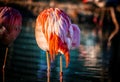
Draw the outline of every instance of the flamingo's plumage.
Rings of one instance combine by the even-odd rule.
[[[44,50],[49,52],[51,60],[53,60],[55,58],[55,54],[58,54],[59,52],[63,54],[64,54],[66,61],[66,67],[67,67],[70,61],[70,58],[69,51],[74,43],[77,40],[80,39],[80,37],[76,38],[76,40],[73,40],[74,39],[75,39],[74,31],[77,30],[79,30],[79,28],[74,25],[72,25],[71,21],[66,13],[65,13],[61,10],[57,8],[49,8],[51,9],[47,9],[41,12],[39,16],[37,17],[35,31],[36,40],[39,47]],[[81,35],[79,34],[80,32],[78,31],[78,35]],[[73,42],[71,41],[75,41]],[[75,44],[76,46],[76,43]]]
[[[74,24],[72,24],[73,31],[72,44],[72,48],[70,49],[74,49],[79,47],[80,45],[80,31],[78,25]]]
[[[14,9],[10,7],[0,7],[0,42],[5,45],[8,45],[14,41],[20,32],[21,29],[22,17],[18,10]]]

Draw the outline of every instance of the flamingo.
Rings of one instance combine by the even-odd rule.
[[[2,69],[3,73],[3,82],[5,82],[5,76],[4,78],[5,74],[5,70],[4,72],[7,56],[8,48],[11,44],[16,39],[20,32],[21,31],[22,17],[19,11],[13,8],[9,7],[5,7],[7,6],[3,7],[0,7],[0,44],[4,46],[6,46],[6,50],[4,59],[3,70]]]
[[[38,16],[36,20],[35,34],[36,40],[36,41],[38,45],[42,50],[46,51],[47,63],[47,74],[48,72],[47,76],[49,76],[50,66],[50,60],[52,61],[54,60],[56,55],[59,53],[64,55],[65,56],[66,64],[66,68],[67,68],[70,62],[70,52],[69,54],[70,49],[74,49],[79,46],[80,42],[80,31],[79,27],[75,24],[72,24],[70,19],[66,13],[60,9],[58,8],[48,8],[50,9],[46,9],[41,12]],[[62,76],[62,57],[60,54],[60,76]],[[49,57],[48,53],[49,55],[50,53],[50,59]]]

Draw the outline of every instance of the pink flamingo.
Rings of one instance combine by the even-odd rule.
[[[70,19],[66,13],[61,10],[57,8],[50,8],[48,9],[47,9],[41,12],[37,18],[36,22],[35,33],[36,40],[39,47],[43,50],[47,52],[46,54],[47,60],[47,74],[48,72],[47,76],[49,77],[50,67],[50,60],[52,61],[54,60],[56,55],[59,53],[64,54],[66,62],[66,66],[67,68],[70,62],[70,58],[69,51],[71,49],[73,49],[79,46],[80,42],[80,30],[78,26],[74,24],[72,24]],[[62,76],[62,57],[60,54],[60,76]],[[50,59],[48,54],[48,53],[50,54]]]
[[[16,38],[19,34],[21,29],[22,19],[22,17],[18,10],[14,9],[10,7],[0,7],[0,43],[5,46],[7,47],[6,50],[4,61],[3,68],[2,72],[3,70],[3,82],[5,81],[5,76],[4,78],[5,74],[5,70],[4,72],[7,57],[8,47],[9,45],[10,47],[10,45]]]

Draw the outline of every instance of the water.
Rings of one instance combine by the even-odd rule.
[[[34,28],[29,26],[23,26],[22,30],[19,36],[12,46],[12,47],[9,48],[9,55],[7,61],[6,68],[6,72],[5,76],[6,82],[47,82],[47,68],[46,57],[46,53],[39,48],[35,40],[34,32]],[[103,81],[107,82],[107,73],[108,72],[104,71],[103,66],[102,52],[100,44],[96,42],[96,40],[97,36],[91,31],[87,32],[84,30],[82,30],[81,33],[81,44],[79,48],[80,49],[71,50],[70,53],[70,63],[68,68],[65,67],[65,60],[63,55],[62,54],[63,62],[63,82],[105,82]],[[59,62],[60,64],[59,59],[60,55],[57,55],[54,62],[51,63],[51,67],[50,82],[60,82],[59,71],[60,69]]]

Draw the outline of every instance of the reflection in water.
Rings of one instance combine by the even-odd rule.
[[[84,66],[97,66],[99,61],[102,61],[97,59],[101,56],[101,48],[100,44],[96,42],[97,36],[91,32],[90,31],[87,35],[83,35],[82,33],[82,37],[83,37],[87,40],[81,39],[84,40],[84,44],[81,44],[79,49],[81,50],[79,50],[81,54],[80,55],[79,57],[84,57]]]
[[[36,43],[34,35],[34,31],[32,27],[23,27],[22,31],[20,35],[14,43],[13,48],[12,46],[10,51],[6,68],[6,82],[101,82],[101,78],[104,77],[101,75],[102,67],[102,58],[101,47],[99,43],[97,42],[96,41],[97,36],[93,33],[90,31],[86,33],[85,34],[82,30],[81,33],[81,44],[79,48],[80,49],[72,50],[70,52],[70,64],[68,68],[66,68],[65,63],[65,59],[63,55],[62,56],[63,61],[62,63],[63,75],[60,79],[60,55],[57,55],[54,61],[52,62],[51,63],[50,74],[47,73],[47,65],[45,52],[39,49]],[[50,76],[47,76],[48,75]]]

